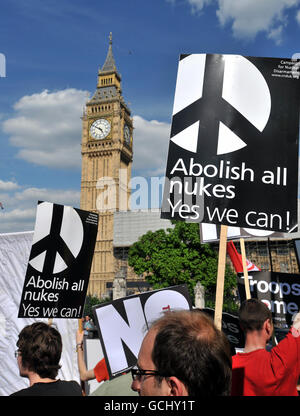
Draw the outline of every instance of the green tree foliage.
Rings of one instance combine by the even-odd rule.
[[[97,296],[87,295],[85,300],[84,311],[83,317],[88,316],[89,316],[92,318],[94,318],[93,313],[93,306],[95,306],[105,302],[109,302],[111,298],[99,299]]]
[[[154,289],[172,286],[182,284],[187,284],[192,299],[194,299],[194,287],[199,280],[205,288],[206,292],[206,306],[213,307],[215,299],[216,281],[218,265],[218,252],[212,248],[209,244],[201,244],[199,233],[199,225],[194,223],[187,223],[179,221],[174,221],[175,228],[166,230],[159,230],[155,232],[149,231],[130,247],[128,261],[130,265],[138,275],[144,275],[146,279]],[[235,310],[235,299],[233,294],[233,290],[236,286],[236,276],[228,266],[226,269],[224,289],[224,309],[230,311]]]

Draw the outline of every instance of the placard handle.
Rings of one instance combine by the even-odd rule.
[[[80,332],[83,332],[83,328],[82,319],[78,319],[78,328]]]
[[[215,310],[214,323],[220,331],[222,328],[222,315],[223,307],[224,285],[224,281],[226,261],[227,232],[228,226],[226,225],[221,225],[220,237],[219,248],[218,269],[217,276],[216,293]]]
[[[246,299],[251,299],[250,287],[249,282],[248,275],[248,271],[246,262],[245,245],[244,240],[242,237],[240,240],[241,253],[242,257],[242,261],[244,278],[245,285]]]

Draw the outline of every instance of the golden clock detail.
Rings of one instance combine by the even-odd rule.
[[[90,128],[90,132],[93,138],[98,139],[103,139],[107,137],[110,132],[111,128],[110,122],[108,120],[101,118],[103,119],[98,119],[93,122]]]

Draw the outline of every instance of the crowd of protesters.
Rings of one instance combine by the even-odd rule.
[[[93,369],[87,369],[84,357],[84,344],[83,339],[91,328],[86,318],[83,331],[78,330],[76,336],[76,348],[81,385],[75,381],[62,381],[57,378],[62,349],[62,340],[60,334],[53,326],[40,322],[27,326],[20,332],[17,344],[16,356],[21,377],[26,377],[29,381],[29,387],[12,394],[14,396],[79,396],[86,395],[82,387],[85,381],[96,379],[102,385],[91,395],[118,395],[211,397],[222,396],[298,396],[297,386],[300,372],[300,314],[297,314],[290,329],[285,337],[269,351],[266,347],[274,331],[271,312],[264,303],[254,298],[242,302],[239,313],[240,325],[245,334],[245,346],[243,351],[232,356],[228,340],[223,332],[217,329],[213,321],[209,316],[197,309],[166,312],[163,316],[154,322],[146,334],[141,345],[136,366],[127,373],[109,380],[109,374],[104,357]]]

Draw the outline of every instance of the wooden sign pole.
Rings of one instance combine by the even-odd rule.
[[[248,271],[246,262],[245,245],[244,240],[242,237],[240,240],[241,253],[242,257],[242,261],[244,278],[246,295],[246,299],[251,299],[250,287],[249,282],[248,275]]]
[[[228,226],[224,225],[221,225],[220,238],[219,247],[218,270],[217,276],[216,295],[215,308],[214,323],[220,331],[222,328],[222,315],[223,307],[224,285],[224,281],[226,261],[226,254],[227,236],[227,232]]]
[[[82,319],[78,319],[78,328],[80,332],[83,332],[83,326]]]

